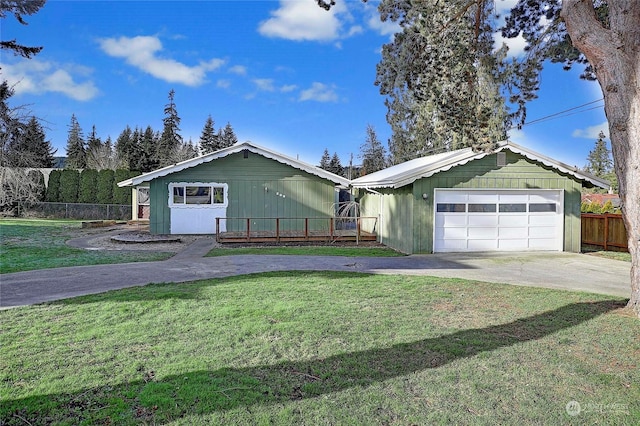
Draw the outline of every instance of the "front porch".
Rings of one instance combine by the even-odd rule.
[[[345,242],[376,241],[377,217],[360,217],[358,218],[216,218],[216,241],[222,243],[244,243],[326,242]],[[365,221],[368,229],[372,228],[373,232],[363,231],[363,225]]]

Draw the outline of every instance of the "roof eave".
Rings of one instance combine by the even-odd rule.
[[[498,152],[507,149],[524,156],[531,160],[539,162],[549,167],[551,167],[582,181],[604,189],[610,188],[610,182],[583,171],[574,166],[570,166],[546,156],[509,141],[500,142],[500,147],[494,152]]]
[[[351,182],[347,179],[314,166],[249,142],[244,142],[232,146],[169,166],[128,179],[118,183],[118,187],[136,186],[142,183],[187,169],[217,159],[246,150],[308,173],[330,181],[337,185],[348,187]]]

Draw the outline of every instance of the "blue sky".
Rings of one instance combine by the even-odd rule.
[[[10,16],[2,22],[2,39],[16,39],[26,45],[44,45],[43,51],[30,61],[1,52],[2,76],[16,85],[12,106],[25,105],[45,123],[48,137],[60,155],[64,155],[69,121],[74,113],[86,136],[94,125],[103,141],[109,135],[114,141],[126,125],[162,129],[163,110],[169,90],[174,89],[182,136],[197,142],[208,114],[214,118],[216,130],[230,122],[240,141],[250,141],[317,165],[325,148],[337,153],[345,166],[353,153],[354,164],[359,164],[358,149],[365,140],[367,123],[373,125],[384,144],[390,135],[383,98],[373,83],[382,44],[389,41],[395,27],[380,22],[375,0],[365,4],[357,0],[340,1],[330,13],[318,8],[313,0],[209,1],[73,1],[51,0],[36,14],[27,18],[28,26],[21,26]],[[601,101],[567,116],[530,125],[511,133],[511,140],[571,165],[583,167],[600,130],[608,131]],[[579,70],[563,72],[560,65],[545,65],[539,98],[528,105],[529,121],[601,99],[598,83],[578,80]],[[498,7],[506,7],[514,0],[496,1]],[[511,41],[514,54],[519,52],[518,40]]]

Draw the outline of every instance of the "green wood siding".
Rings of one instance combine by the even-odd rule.
[[[412,184],[396,190],[377,190],[386,193],[383,197],[381,236],[384,243],[406,253],[431,253],[433,249],[434,189],[439,188],[498,189],[564,189],[564,250],[570,252],[579,252],[581,248],[580,219],[580,194],[582,186],[581,182],[509,151],[505,151],[507,161],[505,166],[497,167],[496,155],[491,155],[439,173],[431,177],[418,180]],[[380,195],[368,194],[362,196],[364,208],[379,211]],[[423,201],[422,194],[428,194],[428,199]]]
[[[260,220],[259,218],[277,218],[332,217],[336,194],[333,183],[289,166],[253,153],[246,158],[240,152],[208,163],[204,163],[197,166],[151,181],[151,204],[150,231],[155,234],[170,234],[170,210],[168,206],[168,185],[172,182],[210,182],[225,183],[229,184],[227,218],[255,218],[251,225],[253,230],[272,230],[275,226],[275,221]],[[244,229],[246,221],[230,221],[226,222],[228,230]],[[328,221],[310,221],[309,228],[313,230],[328,228]],[[302,222],[281,220],[281,229],[286,229]]]
[[[414,244],[415,237],[412,224],[414,219],[414,196],[411,190],[411,185],[395,190],[384,189],[376,190],[380,194],[376,194],[360,189],[361,197],[362,216],[378,216],[378,229],[376,230],[382,243],[405,253],[412,253]],[[368,222],[364,222],[364,231],[374,231],[367,228]]]

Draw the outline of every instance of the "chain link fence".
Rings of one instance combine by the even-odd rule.
[[[130,220],[132,216],[132,205],[106,204],[61,203],[47,202],[41,202],[22,207],[22,212],[25,216],[29,216],[45,218],[64,219],[101,220]]]

